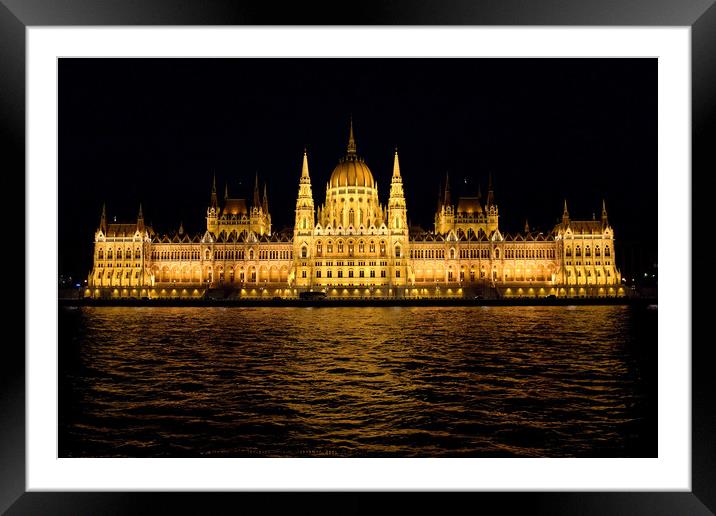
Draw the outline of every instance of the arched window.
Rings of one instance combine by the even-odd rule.
[[[396,258],[400,258],[401,254],[401,249],[399,245],[396,245],[395,248],[395,256]]]
[[[595,249],[595,256],[597,257],[601,256],[600,246],[596,246]]]
[[[322,254],[322,242],[320,241],[319,240],[316,244],[316,254],[317,256],[321,256]]]
[[[374,241],[371,241],[369,247],[370,254],[375,252],[375,245]]]
[[[338,243],[338,253],[343,253],[343,243],[344,242],[340,241]]]
[[[450,258],[453,259],[455,258],[455,250],[456,249],[452,248],[450,250]]]
[[[381,241],[380,244],[380,254],[381,256],[385,256],[386,254],[386,246],[385,241]]]
[[[589,246],[588,245],[585,249],[585,256],[587,257],[591,257],[591,251]]]
[[[604,254],[606,257],[610,257],[610,248],[609,246],[605,246],[605,249]]]
[[[307,248],[304,244],[301,249],[301,258],[307,258]]]
[[[354,211],[355,210],[351,209],[349,211],[349,225],[354,225],[355,221],[354,220]]]
[[[207,250],[205,250],[205,260],[209,260],[210,258],[210,252],[207,248]]]
[[[119,249],[117,251],[117,259],[120,260],[122,259],[122,251],[123,250]]]
[[[576,248],[575,253],[576,257],[581,257],[581,248],[580,246],[576,246]]]
[[[494,253],[495,255],[495,259],[499,259],[500,257],[500,252],[498,248],[495,248]]]
[[[571,257],[572,255],[572,251],[571,246],[568,246],[566,249],[566,255],[567,257]]]
[[[365,252],[365,246],[363,241],[361,240],[359,243],[359,253],[361,253],[361,254]]]
[[[327,244],[327,253],[333,253],[333,244],[330,240]]]
[[[348,252],[349,256],[353,256],[354,254],[354,245],[353,241],[349,241],[348,246]]]
[[[103,250],[101,249],[99,249],[98,254],[98,259],[103,259]]]
[[[252,250],[254,249],[250,250],[249,255],[249,259],[252,260],[254,259],[254,250]]]

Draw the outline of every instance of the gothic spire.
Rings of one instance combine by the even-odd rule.
[[[141,232],[144,228],[144,221],[141,202],[140,201],[139,206],[137,218],[137,227]]]
[[[394,164],[393,169],[393,180],[397,179],[401,179],[400,169],[399,162],[397,146],[395,148]]]
[[[267,187],[266,183],[264,183],[263,196],[263,201],[262,206],[264,214],[268,214],[268,204],[267,191]]]
[[[444,199],[443,204],[447,206],[451,206],[450,189],[449,178],[449,174],[446,170],[445,182]]]
[[[525,225],[524,230],[525,234],[528,234],[530,231],[528,221],[528,219],[525,220]]]
[[[104,202],[103,202],[101,215],[100,222],[100,229],[104,232],[106,233],[106,207]]]
[[[301,179],[303,180],[304,178],[309,180],[310,181],[309,171],[306,146],[305,148],[304,146],[304,153],[303,157],[302,170]]]
[[[258,172],[256,172],[255,179],[253,202],[252,206],[255,208],[259,208],[261,203],[260,204],[259,189],[258,176]]]
[[[564,207],[562,219],[563,224],[565,224],[565,225],[569,223],[569,216],[566,198],[564,201]]]
[[[218,201],[216,189],[216,177],[215,172],[214,170],[212,184],[211,197],[210,206],[216,208],[218,205]]]
[[[602,215],[601,214],[602,223],[605,225],[609,224],[608,223],[608,219],[605,201],[603,198]]]
[[[494,204],[494,194],[492,180],[492,172],[489,172],[488,177],[488,192],[486,202],[486,206],[490,206]]]
[[[350,156],[356,156],[356,144],[354,136],[353,126],[352,119],[352,115],[350,118],[350,123],[349,138],[347,148],[347,154]]]

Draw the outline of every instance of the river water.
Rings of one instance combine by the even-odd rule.
[[[312,456],[341,457],[384,456],[415,457],[629,457],[657,455],[656,398],[657,310],[622,306],[583,306],[575,307],[446,307],[230,308],[210,307],[59,307],[59,456],[64,457]]]

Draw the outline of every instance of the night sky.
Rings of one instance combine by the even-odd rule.
[[[182,221],[187,232],[203,232],[213,172],[221,199],[228,181],[230,196],[251,199],[255,173],[267,187],[274,232],[292,224],[303,150],[307,146],[315,204],[323,204],[327,179],[347,146],[349,115],[353,116],[357,148],[376,178],[381,202],[387,204],[394,146],[398,146],[410,222],[432,230],[438,185],[449,171],[453,196],[475,194],[479,183],[485,195],[488,173],[492,174],[502,233],[522,231],[527,217],[530,226],[547,233],[561,217],[564,198],[574,219],[599,218],[602,198],[606,198],[610,221],[615,229],[617,259],[637,255],[656,263],[657,231],[657,59],[546,59],[59,59],[59,271],[84,280],[91,267],[93,234],[98,226],[102,203],[106,202],[109,221],[134,221],[141,201],[146,221],[159,233],[174,232]]]

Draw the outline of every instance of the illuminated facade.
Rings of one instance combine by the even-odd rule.
[[[601,218],[585,221],[571,220],[565,200],[562,221],[547,234],[525,231],[513,235],[499,230],[499,212],[490,180],[487,196],[460,197],[455,205],[451,200],[448,177],[439,192],[433,232],[415,231],[409,227],[398,153],[396,149],[387,206],[381,203],[373,174],[358,153],[351,123],[347,152],[330,175],[323,205],[315,206],[307,154],[304,150],[292,233],[273,233],[265,185],[261,200],[257,178],[250,208],[244,199],[229,198],[228,187],[220,204],[214,180],[206,217],[206,232],[191,237],[180,228],[174,235],[157,235],[143,220],[141,205],[136,222],[128,224],[107,223],[104,207],[94,241],[94,261],[85,295],[93,297],[199,297],[207,295],[227,297],[297,297],[301,291],[323,291],[330,297],[544,297],[597,297],[625,295],[615,263],[614,234],[603,203]]]

